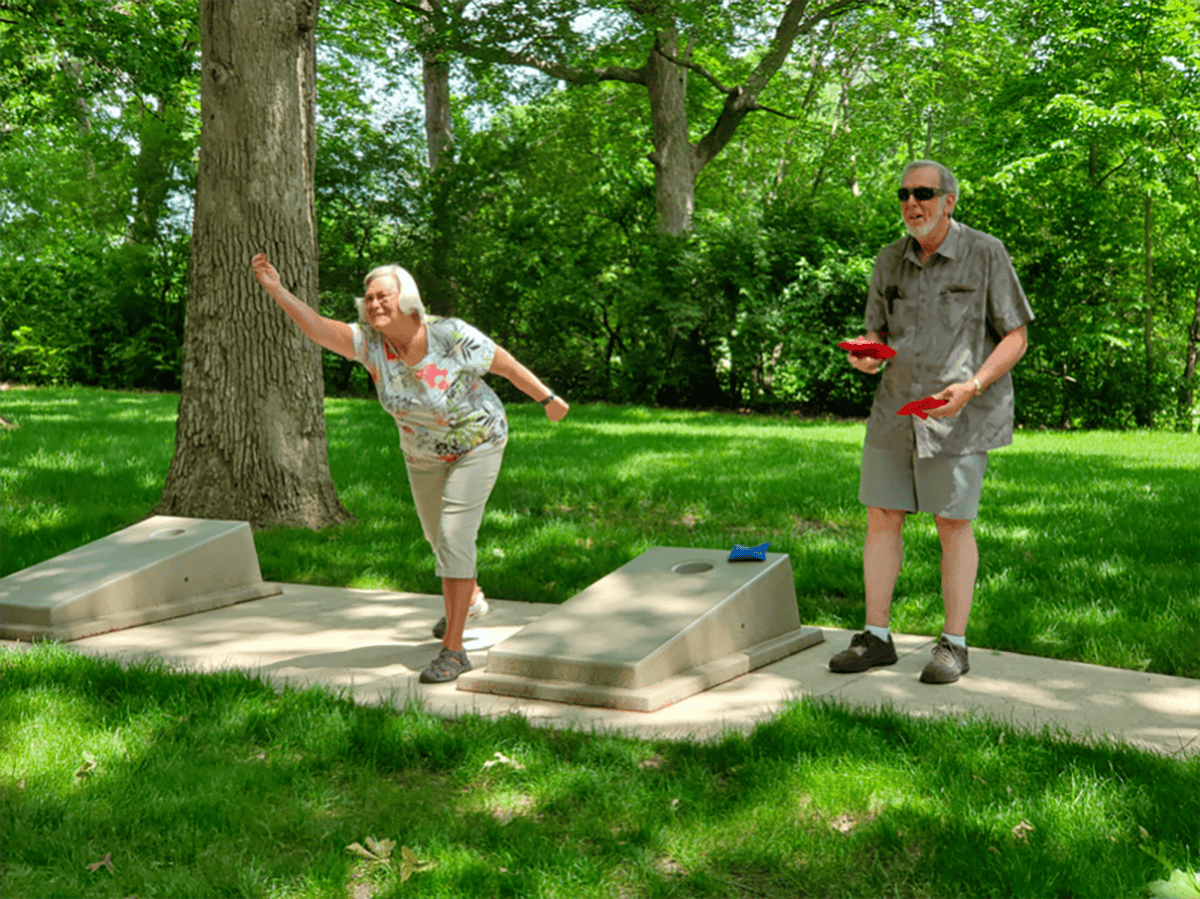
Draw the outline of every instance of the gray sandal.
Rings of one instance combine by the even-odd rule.
[[[466,622],[477,620],[489,612],[489,607],[482,589],[477,588],[468,611]],[[439,639],[444,638],[447,627],[447,620],[444,615],[435,625],[432,630],[433,636]]]
[[[438,657],[430,663],[420,676],[420,683],[443,683],[456,680],[463,672],[471,670],[472,666],[465,651],[456,651],[443,647]]]

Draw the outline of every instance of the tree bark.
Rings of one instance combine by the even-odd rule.
[[[431,243],[429,270],[420,273],[423,298],[429,310],[437,315],[450,316],[455,314],[455,301],[449,274],[453,237],[451,214],[447,197],[447,185],[453,164],[453,136],[450,101],[450,66],[443,51],[424,50],[422,54],[425,120],[431,188],[431,213],[433,238]],[[441,0],[420,0],[420,8],[425,12],[421,28],[428,34],[434,29],[430,17],[440,10]]]
[[[678,35],[676,29],[671,28],[655,34],[655,50],[650,55],[645,70],[652,125],[653,152],[647,156],[655,168],[656,205],[658,227],[665,233],[678,235],[690,229],[694,210],[695,183],[700,163],[696,148],[689,142],[686,103],[686,70],[670,60],[678,54]]]
[[[301,526],[316,529],[353,519],[337,498],[328,467],[320,348],[307,339],[257,285],[248,262],[256,251],[266,251],[292,293],[315,306],[318,270],[314,202],[315,126],[315,31],[319,0],[201,0],[201,134],[175,452],[156,513],[247,521],[256,527]]]
[[[1200,280],[1197,285],[1194,317],[1189,330],[1184,373],[1184,384],[1180,396],[1178,421],[1180,430],[1190,431],[1192,422],[1191,418],[1194,402],[1195,377],[1198,358],[1200,354]]]
[[[1154,369],[1153,339],[1154,321],[1153,294],[1153,207],[1151,194],[1147,191],[1144,196],[1144,305],[1143,332],[1146,363],[1147,389],[1151,389],[1153,385]],[[1145,416],[1147,426],[1153,427],[1155,422],[1155,414],[1152,406],[1147,406]]]

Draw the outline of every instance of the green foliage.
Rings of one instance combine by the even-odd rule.
[[[0,76],[0,181],[6,186],[0,206],[0,314],[5,332],[0,341],[0,379],[52,383],[68,382],[163,389],[178,386],[188,239],[177,209],[181,190],[190,190],[197,136],[198,35],[194,4],[181,0],[158,0],[152,3],[65,2],[7,3],[0,24],[0,52],[8,62]]]
[[[438,28],[425,29],[399,4],[378,1],[324,7],[319,35],[317,203],[322,314],[349,321],[366,270],[388,260],[408,266],[433,297],[490,334],[572,399],[865,414],[874,387],[834,347],[860,331],[866,273],[878,249],[901,234],[891,188],[904,161],[928,154],[949,163],[964,186],[957,216],[1005,241],[1035,311],[1028,356],[1015,368],[1019,420],[1032,427],[1192,427],[1183,379],[1200,253],[1200,58],[1194,38],[1200,15],[1189,0],[1059,3],[1032,0],[855,7],[833,25],[821,23],[763,93],[761,103],[796,118],[755,111],[698,179],[693,230],[677,239],[655,231],[655,170],[644,154],[652,127],[641,87],[611,82],[572,87],[496,64],[485,52],[467,61],[448,53],[454,40],[508,50],[533,48],[571,64],[623,65],[648,53],[647,30],[659,12],[676,23],[696,62],[726,84],[742,79],[767,47],[780,3],[640,5],[640,20],[623,2],[486,5],[434,4]],[[196,8],[184,0],[121,2],[6,3],[0,49],[15,64],[0,73],[0,380],[172,389],[177,387],[189,248],[187,219],[198,127]],[[420,112],[395,98],[420,79],[414,48],[440,51],[451,67],[455,142],[447,164],[430,173]],[[695,140],[725,98],[700,73],[689,73],[688,112]],[[327,353],[324,363],[329,393],[368,396],[372,387],[361,368]]]

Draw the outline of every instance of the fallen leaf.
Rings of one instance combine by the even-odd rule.
[[[87,865],[88,869],[93,873],[97,871],[102,867],[106,867],[111,874],[116,874],[112,862],[111,852],[105,854],[101,860]]]
[[[396,844],[394,840],[375,841],[372,837],[367,837],[367,846],[375,855],[381,859],[389,859]]]
[[[1195,872],[1185,872],[1176,868],[1172,873],[1168,881],[1156,880],[1149,884],[1150,895],[1156,899],[1200,899],[1200,876]]]
[[[89,752],[85,751],[81,754],[84,759],[84,763],[76,769],[74,773],[75,777],[81,779],[90,775],[97,767],[97,763],[94,757]]]
[[[482,766],[485,770],[496,765],[506,765],[518,770],[525,770],[525,766],[516,760],[506,757],[500,752],[495,752],[493,759],[486,762]]]
[[[419,860],[413,851],[406,846],[402,846],[401,873],[401,882],[406,881],[415,873],[431,870],[436,867],[436,862],[430,861],[423,862]]]
[[[390,861],[391,853],[396,844],[391,840],[377,841],[372,837],[367,837],[366,841],[369,849],[356,842],[347,845],[345,849],[373,863],[386,864]]]
[[[856,816],[849,814],[843,814],[834,819],[830,823],[833,828],[844,834],[848,833],[861,824],[875,819],[875,815],[870,813],[860,816]]]
[[[1035,828],[1025,820],[1023,820],[1013,828],[1012,833],[1015,838],[1020,841],[1027,841],[1027,834]]]

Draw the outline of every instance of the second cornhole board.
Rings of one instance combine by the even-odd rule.
[[[648,712],[656,710],[823,641],[820,629],[800,625],[789,556],[768,552],[764,562],[728,562],[728,551],[654,546],[489,650],[486,668],[465,673],[457,681],[460,690]]]

